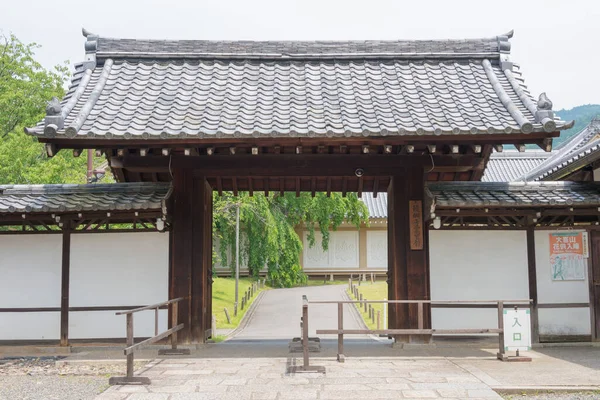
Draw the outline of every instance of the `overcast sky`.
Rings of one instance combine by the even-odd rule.
[[[83,60],[85,39],[81,36],[81,26],[101,36],[148,39],[342,40],[347,39],[437,39],[491,37],[515,30],[510,58],[521,65],[526,81],[535,97],[544,90],[553,102],[555,110],[590,103],[600,103],[600,0],[518,0],[480,1],[372,0],[364,1],[342,0],[159,0],[12,0],[0,8],[0,28],[5,34],[13,32],[23,42],[36,42],[43,46],[36,54],[46,68],[69,59],[71,64]]]

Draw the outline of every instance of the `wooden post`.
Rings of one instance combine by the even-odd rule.
[[[127,347],[133,346],[134,342],[133,317],[133,312],[126,315],[126,325]],[[133,378],[133,371],[134,353],[132,352],[126,356],[127,360],[127,372],[126,374],[127,378]]]
[[[352,289],[352,279],[350,278],[348,280],[349,290],[351,293]]]
[[[181,302],[176,302],[171,305],[171,320],[172,318],[171,326],[173,327],[177,325],[178,321],[178,315],[179,303]],[[178,332],[175,332],[171,334],[171,342],[172,348],[173,350],[177,350],[178,342]]]
[[[158,333],[159,326],[158,319],[159,311],[159,307],[155,308],[155,331],[154,335],[157,336],[159,332]]]
[[[343,333],[339,332],[338,335],[338,350],[337,361],[340,362],[344,362],[345,360],[343,342]],[[343,330],[343,303],[338,303],[338,329],[339,331]]]
[[[538,306],[537,278],[536,265],[535,240],[535,227],[531,221],[531,225],[527,227],[527,246],[528,268],[529,299],[533,301],[530,305],[531,329],[531,335],[532,343],[539,343],[539,329]]]
[[[228,311],[227,308],[224,308],[224,311],[228,324],[231,324],[231,319]]]
[[[217,327],[216,320],[216,316],[213,314],[211,318],[211,336],[213,339],[217,336],[216,331]]]
[[[425,206],[424,171],[420,168],[407,168],[403,173],[392,177],[388,190],[388,299],[393,300],[430,300],[429,262],[428,257],[428,228],[425,220],[427,211]],[[410,307],[406,304],[394,304],[389,307],[388,323],[389,329],[414,329],[418,327],[418,313],[416,307]],[[397,342],[429,342],[432,335],[394,335]],[[423,312],[423,328],[428,330],[431,326],[431,317],[430,304],[425,304]]]
[[[504,313],[503,306],[503,302],[499,301],[497,305],[498,317],[498,329],[502,330],[502,331],[499,335],[499,349],[498,358],[502,359],[502,356],[504,356],[505,352],[504,336],[503,332],[504,328],[504,324],[503,317]]]
[[[367,300],[365,297],[364,302],[364,309],[365,313],[367,312],[368,304],[367,305]]]
[[[192,281],[192,263],[193,243],[192,202],[193,177],[191,170],[175,169],[173,173],[173,191],[172,230],[170,247],[171,261],[171,271],[169,295],[170,299],[181,297],[185,299],[179,303],[178,319],[172,321],[171,328],[183,322],[184,326],[177,337],[182,343],[189,343],[192,339],[191,323]]]
[[[423,322],[424,316],[424,303],[420,302],[418,304],[418,329],[423,329],[424,325],[424,320]]]
[[[377,312],[377,325],[376,323],[377,330],[380,330],[381,328],[381,312],[379,309]],[[385,305],[384,306],[385,308]]]
[[[70,303],[69,299],[70,285],[70,256],[71,234],[71,222],[69,220],[64,221],[62,239],[62,256],[61,279],[61,301],[60,324],[60,346],[68,346],[69,342],[69,309]]]

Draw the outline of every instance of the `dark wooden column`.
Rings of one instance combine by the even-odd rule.
[[[68,346],[69,334],[69,308],[70,304],[69,300],[70,284],[70,258],[71,236],[71,221],[64,221],[62,239],[62,256],[61,279],[61,301],[60,324],[60,346]]]
[[[212,189],[204,177],[195,176],[193,183],[193,218],[193,246],[192,269],[192,281],[191,324],[193,341],[203,343],[210,335],[212,309],[211,311],[212,295],[212,274],[211,270],[212,262]]]
[[[428,256],[428,233],[425,222],[424,181],[424,172],[420,169],[408,169],[404,173],[393,176],[388,191],[388,295],[390,300],[430,300],[430,293]],[[391,305],[389,309],[389,329],[411,329],[418,328],[418,306],[414,305]],[[424,306],[423,328],[431,328],[431,314],[429,306]],[[400,342],[406,342],[410,339],[404,335],[398,335],[395,339]],[[420,337],[412,336],[413,341],[428,341],[430,336]]]
[[[536,266],[535,239],[535,229],[533,225],[527,226],[527,246],[528,268],[529,299],[533,300],[531,307],[531,334],[532,343],[539,343],[539,330],[538,307],[537,277]]]
[[[192,260],[193,246],[192,197],[193,185],[192,170],[176,169],[173,173],[173,190],[171,248],[171,270],[169,294],[170,299],[182,297],[186,300],[179,303],[178,316],[178,323],[185,323],[184,329],[178,333],[178,342],[183,343],[193,342],[191,313],[192,307]]]

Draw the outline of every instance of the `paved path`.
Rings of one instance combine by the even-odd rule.
[[[289,340],[300,335],[300,320],[302,309],[302,296],[306,295],[309,300],[346,300],[344,293],[346,285],[328,285],[326,286],[319,286],[285,289],[276,289],[266,291],[257,305],[246,326],[236,334],[232,341],[266,339],[282,339]],[[337,329],[337,304],[310,304],[309,309],[309,336],[316,336],[316,329]],[[344,329],[363,329],[362,321],[360,322],[358,314],[351,304],[344,304]]]
[[[156,360],[142,375],[150,377],[153,383],[149,386],[136,386],[112,387],[95,399],[100,400],[139,400],[218,399],[222,400],[283,399],[416,399],[430,398],[465,399],[500,399],[501,397],[480,380],[448,359],[423,360],[412,360],[388,358],[349,359],[343,365],[333,360],[314,359],[312,363],[326,367],[326,374],[308,373],[288,374],[288,368],[296,359],[265,358],[261,359],[206,359]]]

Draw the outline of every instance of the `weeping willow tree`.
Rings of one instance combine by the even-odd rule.
[[[322,235],[321,246],[325,252],[329,248],[330,230],[335,230],[345,221],[359,227],[361,223],[368,221],[368,211],[363,202],[359,200],[355,194],[348,194],[345,198],[335,192],[329,197],[322,193],[317,193],[313,198],[308,192],[297,197],[295,193],[275,194],[268,196],[258,192],[251,196],[246,193],[241,193],[235,198],[230,192],[219,196],[215,192],[213,210],[213,226],[214,234],[220,241],[218,253],[214,255],[221,263],[235,270],[236,223],[236,207],[240,207],[240,229],[243,233],[240,238],[240,263],[247,263],[250,275],[257,277],[262,269],[266,266],[271,284],[280,287],[288,287],[306,282],[306,277],[299,263],[299,257],[303,248],[302,241],[294,228],[302,223],[308,232],[307,239],[310,248],[316,245],[315,232],[320,231]]]

